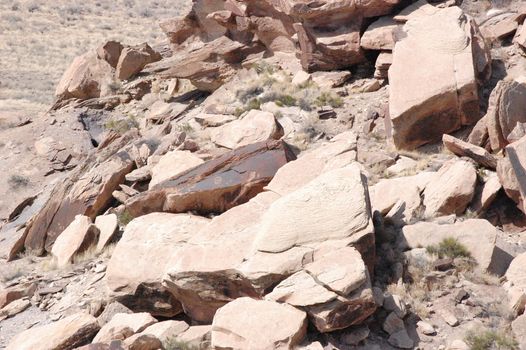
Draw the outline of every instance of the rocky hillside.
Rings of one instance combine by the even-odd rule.
[[[526,349],[526,136],[526,6],[519,1],[301,0],[193,0],[185,16],[160,21],[166,39],[161,43],[135,44],[110,40],[74,59],[56,87],[54,103],[43,117],[14,118],[0,128],[0,167],[4,173],[0,194],[0,349],[23,350],[328,349],[402,349],[443,350]]]

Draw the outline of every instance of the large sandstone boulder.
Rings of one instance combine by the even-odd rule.
[[[461,215],[465,210],[473,198],[477,179],[477,175],[476,170],[473,164],[464,160],[451,160],[444,164],[439,170],[433,180],[428,183],[424,192],[423,191],[424,199],[423,203],[425,206],[425,216],[429,218],[444,215],[454,214]]]
[[[488,130],[490,145],[492,150],[497,151],[501,150],[507,145],[519,139],[526,134],[524,127],[526,122],[526,83],[522,78],[521,80],[499,81],[491,95],[487,114],[485,118],[485,123]]]
[[[306,314],[292,306],[280,304],[271,301],[257,300],[249,298],[239,298],[218,310],[212,324],[212,347],[217,348],[240,349],[291,349],[300,343],[306,335],[307,325]]]
[[[59,100],[64,100],[72,98],[85,99],[100,97],[101,93],[102,84],[107,78],[113,76],[112,67],[104,59],[99,59],[93,51],[80,56],[76,57],[69,67],[65,72],[56,88],[55,95]]]
[[[357,241],[365,236],[372,234],[370,207],[366,181],[359,167],[355,165],[341,169],[337,169],[323,174],[296,191],[286,195],[273,203],[262,219],[261,225],[254,245],[254,249],[262,252],[277,253],[286,251],[294,247],[329,240],[353,238]],[[338,220],[326,220],[330,217],[339,218]]]
[[[283,135],[283,129],[272,113],[256,110],[251,110],[248,114],[241,119],[232,122],[220,127],[211,129],[211,139],[216,145],[227,148],[233,149],[253,143],[265,141],[269,139],[274,139],[279,140]]]
[[[31,328],[15,336],[5,350],[65,350],[72,349],[90,343],[93,337],[99,329],[96,318],[90,315],[81,313],[69,316],[59,321],[42,326]]]
[[[412,149],[429,142],[440,140],[443,134],[459,129],[463,125],[472,124],[479,119],[477,84],[477,75],[488,63],[476,45],[478,41],[474,38],[476,30],[474,22],[466,17],[459,7],[449,7],[410,18],[404,26],[405,37],[396,43],[393,58],[393,62],[389,70],[390,93],[389,110],[393,128],[393,139],[398,148]]]
[[[132,216],[137,217],[151,212],[160,211],[177,213],[194,210],[203,213],[220,213],[247,201],[261,191],[270,181],[278,169],[289,161],[296,158],[286,143],[280,141],[271,140],[241,147],[203,164],[188,170],[177,176],[156,185],[153,189],[131,198],[125,205]]]
[[[202,164],[205,161],[188,151],[179,151],[175,150],[167,153],[160,158],[158,163],[151,168],[151,180],[149,184],[150,189],[154,188],[157,184],[176,176],[187,170]]]
[[[108,264],[106,277],[108,286],[113,296],[135,311],[148,311],[154,315],[165,316],[174,316],[182,311],[180,303],[173,298],[161,285],[163,275],[172,257],[176,251],[176,246],[185,242],[208,223],[208,219],[186,214],[153,213],[132,220],[126,227],[122,237],[116,247]],[[130,270],[130,263],[134,265]]]
[[[322,175],[296,190],[282,197],[274,192],[263,192],[247,203],[229,210],[216,218],[184,246],[178,249],[164,279],[164,284],[183,305],[185,312],[193,318],[202,322],[210,322],[217,309],[236,298],[243,297],[261,298],[273,287],[294,274],[303,270],[307,264],[315,260],[316,253],[323,261],[324,252],[353,247],[359,251],[367,267],[371,269],[374,263],[374,237],[364,175],[358,165],[351,165],[342,169],[336,169]],[[349,294],[316,306],[312,312],[316,317],[318,326],[326,331],[342,328],[360,321],[360,317],[371,312],[370,294],[365,282],[362,287],[345,281],[341,285],[335,282],[334,288],[344,290]],[[325,265],[321,262],[316,271],[321,275]],[[353,303],[360,305],[355,313],[351,311]],[[295,217],[294,225],[284,224],[280,227],[278,223],[292,222]],[[328,282],[335,276],[330,277],[330,271],[326,276]],[[340,214],[343,207],[347,214]],[[326,264],[333,267],[329,259]],[[298,236],[299,232],[307,234]]]
[[[410,248],[426,247],[432,245],[437,245],[446,238],[455,238],[460,243],[465,246],[477,263],[480,269],[499,275],[503,275],[506,271],[511,260],[509,255],[497,246],[497,240],[498,230],[486,220],[478,219],[470,219],[465,221],[452,224],[441,224],[425,222],[405,226],[403,229],[404,246]]]
[[[90,218],[86,216],[78,215],[74,220],[59,236],[53,245],[51,253],[56,260],[59,267],[63,267],[72,262],[75,255],[80,254],[96,244],[100,232],[98,228],[92,223]]]
[[[509,266],[508,270],[506,272],[505,276],[507,280],[511,283],[512,287],[517,288],[526,294],[526,272],[524,269],[526,262],[526,253],[522,253],[513,259]]]

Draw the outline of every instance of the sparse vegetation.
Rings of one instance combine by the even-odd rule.
[[[8,178],[8,182],[9,186],[13,189],[17,189],[22,187],[26,187],[28,186],[30,182],[29,178],[17,174],[13,174]]]
[[[120,225],[125,226],[131,221],[135,218],[130,214],[130,212],[126,210],[125,210],[119,214],[118,215],[118,221]]]
[[[518,349],[518,343],[509,335],[505,333],[500,331],[490,330],[485,330],[481,330],[469,332],[465,338],[465,342],[469,345],[471,350],[513,350]]]
[[[343,106],[343,102],[342,98],[336,95],[332,94],[328,92],[323,92],[321,95],[316,98],[315,103],[318,107],[326,106],[330,106],[334,108],[338,108]]]
[[[171,337],[173,338],[168,339],[164,345],[165,350],[200,350],[200,348],[196,346],[183,341],[179,340],[175,337]]]
[[[127,118],[123,119],[113,119],[108,121],[104,124],[104,128],[108,130],[112,130],[120,134],[123,134],[132,129],[135,128],[139,127],[139,124],[136,117],[134,116],[128,116]]]
[[[5,283],[13,280],[24,275],[26,272],[21,266],[15,265],[8,265],[3,267],[0,273],[0,282]]]
[[[465,246],[458,242],[458,240],[452,237],[448,237],[443,240],[437,245],[431,245],[425,248],[429,254],[435,255],[442,259],[446,257],[451,258],[470,258],[471,254]]]
[[[293,85],[291,77],[262,60],[253,66],[259,77],[251,85],[239,89],[236,93],[236,97],[244,105],[236,110],[236,115],[239,116],[252,109],[260,109],[262,104],[269,102],[273,102],[280,107],[287,106],[287,107],[296,106],[305,111],[311,111],[314,107],[330,106],[334,108],[338,108],[343,106],[343,99],[330,90],[320,88],[315,82],[311,81],[305,84],[299,86]]]

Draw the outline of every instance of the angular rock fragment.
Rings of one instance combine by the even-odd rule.
[[[473,200],[470,206],[471,210],[478,214],[482,213],[487,210],[494,200],[499,192],[503,188],[496,173],[492,172],[487,177],[482,185],[478,187]]]
[[[526,135],[523,138],[509,145],[505,148],[506,156],[498,162],[497,171],[498,176],[501,183],[508,196],[517,203],[520,210],[525,211],[524,204],[524,200],[526,193],[525,173],[524,162],[526,155]]]
[[[107,61],[111,67],[116,68],[122,51],[124,47],[120,42],[114,41],[109,41],[97,48],[97,54],[98,58]]]
[[[484,149],[475,145],[468,143],[449,135],[444,134],[442,139],[445,147],[452,152],[457,155],[461,157],[465,156],[470,158],[480,165],[490,169],[495,170],[497,166],[497,158]]]
[[[72,262],[75,256],[89,249],[90,247],[95,245],[99,237],[100,230],[92,223],[90,218],[86,216],[78,215],[70,225],[59,235],[52,248],[51,253],[57,260],[58,267],[63,267]]]
[[[146,42],[142,44],[134,47],[127,47],[122,50],[116,68],[115,74],[118,79],[127,80],[142,70],[147,64],[161,60],[161,55],[152,49]]]
[[[272,139],[279,140],[283,135],[283,128],[275,118],[273,113],[256,110],[251,110],[248,114],[241,119],[229,123],[217,128],[211,129],[211,139],[216,145],[227,148],[233,149],[247,145]]]
[[[239,298],[218,310],[212,325],[212,347],[220,348],[243,349],[289,349],[294,347],[302,341],[306,334],[307,322],[305,313],[290,306],[270,301],[256,300],[249,298]]]
[[[427,184],[424,194],[425,216],[430,218],[439,216],[452,214],[461,215],[465,210],[473,198],[477,179],[476,170],[472,163],[462,160],[451,160],[443,165],[437,173],[435,178]]]
[[[167,153],[160,158],[158,163],[151,168],[151,180],[148,187],[152,190],[155,186],[188,170],[202,164],[203,160],[195,155],[188,151],[172,151]]]
[[[487,113],[484,119],[488,130],[490,144],[492,150],[497,152],[502,149],[510,143],[516,141],[526,134],[522,127],[526,122],[526,82],[522,79],[507,81],[505,80],[499,81],[497,85],[491,94]]]
[[[10,303],[16,300],[26,297],[32,297],[36,289],[36,284],[32,283],[25,283],[27,284],[22,284],[9,287],[5,289],[0,289],[0,309],[1,309]]]
[[[95,225],[99,230],[99,236],[97,244],[97,251],[100,252],[111,242],[115,235],[118,229],[118,219],[116,214],[109,214],[105,215],[98,216],[95,220]]]
[[[121,314],[117,314],[106,324],[102,327],[93,340],[93,342],[109,342],[114,339],[114,335],[122,332],[122,330],[129,328],[132,332],[134,334],[142,331],[149,326],[157,322],[157,320],[147,313],[127,314],[123,313]]]
[[[295,159],[294,154],[284,142],[272,140],[244,146],[191,169],[173,178],[160,183],[153,189],[132,198],[126,203],[127,209],[134,218],[155,211],[175,212],[185,212],[193,210],[203,213],[220,213],[245,202],[261,191],[264,186],[268,184],[278,169],[289,161]]]

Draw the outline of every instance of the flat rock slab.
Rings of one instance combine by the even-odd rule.
[[[497,166],[497,158],[491,154],[483,148],[463,141],[450,135],[445,134],[442,139],[445,147],[452,152],[457,155],[461,157],[465,156],[470,158],[480,165],[490,169],[495,170]]]
[[[249,145],[236,149],[159,184],[153,189],[131,198],[125,205],[132,216],[137,217],[152,212],[168,212],[177,213],[191,211],[196,211],[200,213],[221,213],[235,206],[246,202],[260,192],[270,182],[277,170],[288,162],[295,159],[295,155],[284,142],[272,140]]]
[[[5,350],[46,350],[69,349],[73,349],[79,346],[89,343],[99,328],[95,317],[87,314],[75,314],[53,323],[43,326],[31,328],[19,334],[13,338]]]

